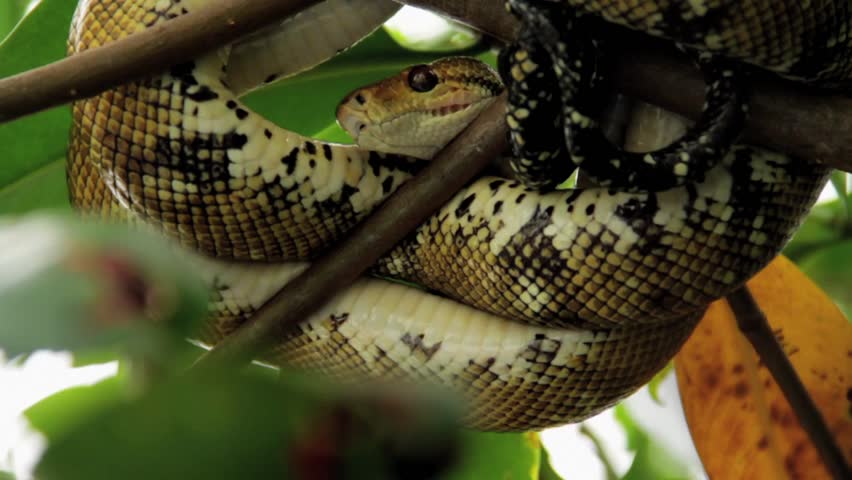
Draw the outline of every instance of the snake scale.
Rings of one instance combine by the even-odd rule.
[[[738,286],[775,256],[805,215],[826,180],[827,168],[754,147],[736,146],[703,180],[660,192],[631,192],[600,188],[542,192],[505,178],[485,177],[467,186],[376,265],[374,272],[420,284],[432,292],[368,277],[334,295],[321,310],[296,328],[265,360],[314,369],[349,382],[374,377],[433,382],[462,392],[471,402],[464,422],[473,427],[494,430],[526,430],[582,420],[623,398],[647,381],[678,350],[709,303]],[[499,88],[496,77],[462,58],[414,68],[349,96],[341,107],[341,122],[359,134],[361,146],[332,145],[283,130],[242,105],[237,94],[313,63],[287,57],[313,41],[351,43],[397,9],[390,2],[335,0],[302,17],[326,18],[326,23],[287,34],[288,23],[259,32],[246,40],[157,74],[75,103],[67,170],[72,204],[90,216],[153,226],[185,247],[215,292],[202,341],[213,344],[235,329],[272,294],[411,177],[452,134],[420,134],[426,146],[400,145],[415,156],[380,152],[367,147],[372,129],[391,134],[448,120],[457,132],[490,102]],[[847,1],[811,1],[806,9],[795,0],[689,1],[602,1],[569,3],[610,20],[675,40],[703,43],[716,51],[802,77],[849,82],[849,53],[828,57],[819,41],[849,44],[849,10]],[[80,0],[72,25],[68,53],[90,49],[204,6],[205,0]],[[723,20],[711,30],[702,30],[701,12]],[[329,56],[343,45],[319,46],[317,56]],[[412,98],[409,112],[386,113]],[[428,95],[411,87],[430,84]],[[394,144],[378,135],[372,142]]]

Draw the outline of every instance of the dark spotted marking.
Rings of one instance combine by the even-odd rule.
[[[241,108],[236,108],[235,113],[236,117],[240,120],[244,120],[248,115],[248,111],[245,110]]]
[[[517,204],[521,204],[526,197],[526,195],[527,194],[523,193],[517,196],[515,203]]]
[[[336,330],[344,323],[348,320],[349,316],[349,312],[345,312],[338,315],[336,314],[331,314],[330,319],[331,324],[333,329]]]
[[[382,190],[383,194],[387,194],[390,193],[393,188],[394,183],[393,178],[394,177],[388,176],[382,183]]]
[[[359,94],[356,94],[355,99],[358,104],[362,105],[366,103],[366,100],[361,93],[357,93]]]
[[[505,180],[495,180],[489,183],[489,188],[494,192],[496,192],[500,187],[506,183]]]
[[[226,103],[226,107],[229,109],[234,109],[237,107],[237,103],[233,100],[228,100]]]
[[[327,160],[331,161],[333,157],[331,147],[327,144],[323,144],[322,147],[324,155]]]
[[[475,198],[477,194],[473,193],[463,199],[458,206],[455,211],[455,217],[460,218],[468,213],[469,209]]]
[[[309,161],[309,166],[312,170],[313,169],[316,167],[316,163],[315,159],[311,158]]]
[[[419,350],[423,352],[427,360],[431,359],[434,354],[439,350],[442,344],[440,341],[430,346],[426,346],[423,340],[425,334],[413,335],[409,333],[405,333],[401,338],[402,343],[409,347],[412,353]]]
[[[271,74],[265,78],[264,83],[270,83],[274,81],[278,78],[278,74]]]
[[[215,92],[211,90],[208,86],[202,85],[196,91],[191,93],[187,92],[184,93],[186,97],[196,102],[204,102],[212,100],[219,98],[219,95]]]
[[[503,200],[495,202],[492,213],[492,215],[497,215],[501,211],[503,204]]]
[[[224,135],[222,141],[222,147],[225,149],[242,149],[245,144],[246,144],[248,139],[246,135],[233,132],[231,132]]]
[[[596,204],[592,203],[588,205],[585,210],[586,215],[589,216],[593,215],[595,211],[595,205]]]
[[[286,173],[291,176],[295,170],[296,165],[296,161],[298,157],[299,149],[296,147],[294,147],[289,154],[285,155],[281,160],[281,163],[287,167]]]
[[[268,140],[272,138],[272,132],[268,129],[264,129],[264,134]]]
[[[316,154],[317,150],[315,144],[311,142],[305,142],[304,147],[305,151],[309,154],[312,155]]]

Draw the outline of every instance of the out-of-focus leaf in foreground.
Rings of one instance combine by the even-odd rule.
[[[636,452],[633,462],[627,472],[622,476],[622,480],[648,480],[655,479],[678,480],[686,480],[690,478],[687,468],[669,454],[664,447],[655,442],[633,419],[630,414],[624,406],[619,405],[615,409],[615,418],[623,427],[627,436],[628,449]]]
[[[40,348],[71,350],[97,348],[121,344],[146,350],[163,347],[188,335],[206,310],[207,292],[188,267],[162,239],[120,226],[106,227],[54,216],[36,216],[0,222],[0,345],[11,357]]]
[[[540,440],[537,434],[533,432],[518,434],[472,432],[468,431],[463,433],[459,468],[444,479],[449,480],[467,480],[490,479],[521,480],[539,480],[539,467],[542,449]]]
[[[458,445],[453,419],[444,401],[408,402],[413,398],[423,399],[422,392],[413,397],[388,388],[344,394],[312,379],[289,375],[282,383],[268,376],[237,374],[227,371],[188,374],[156,385],[136,399],[120,401],[54,438],[37,469],[39,479],[98,479],[275,478],[368,478],[372,479],[413,478],[434,478],[452,465]]]
[[[707,472],[713,478],[800,478],[817,479],[829,477],[816,452],[777,385],[746,339],[739,333],[735,319],[727,303],[719,300],[713,304],[675,360],[679,388],[692,437]],[[825,293],[784,257],[779,257],[746,284],[766,315],[772,328],[847,458],[852,462],[852,399],[849,395],[852,378],[852,326]]]

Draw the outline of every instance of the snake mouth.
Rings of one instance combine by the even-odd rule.
[[[430,159],[449,142],[496,97],[480,97],[460,102],[456,101],[446,101],[438,105],[433,103],[430,108],[403,112],[383,119],[374,123],[365,123],[362,119],[350,119],[343,116],[339,117],[341,123],[360,146],[385,152],[412,156],[422,159]]]

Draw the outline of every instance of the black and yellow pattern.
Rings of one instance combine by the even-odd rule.
[[[374,279],[363,279],[350,289],[332,294],[327,305],[297,328],[266,360],[300,365],[350,380],[377,376],[433,382],[461,391],[472,400],[468,424],[484,429],[521,430],[580,420],[618,401],[649,379],[678,349],[709,302],[741,284],[779,251],[823,186],[828,169],[757,148],[741,146],[719,160],[702,180],[661,192],[632,192],[598,189],[543,193],[503,178],[483,178],[467,186],[376,265],[375,272],[415,282],[443,296]],[[281,129],[243,106],[228,85],[229,47],[74,104],[74,120],[68,162],[68,179],[73,205],[93,215],[151,225],[196,253],[189,253],[214,289],[211,320],[200,338],[212,344],[236,328],[305,265],[288,263],[311,258],[343,235],[425,164],[420,158],[450,138],[491,101],[500,86],[493,71],[466,58],[413,67],[390,79],[348,96],[338,113],[357,136],[405,147],[396,153],[325,143]],[[80,2],[71,30],[70,53],[92,48],[207,4],[205,0],[92,0]],[[334,0],[361,7],[368,0]],[[250,50],[239,48],[242,62],[248,62]],[[249,77],[267,78],[262,71]]]

